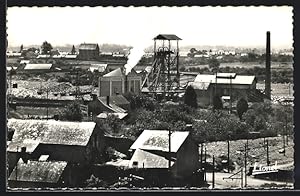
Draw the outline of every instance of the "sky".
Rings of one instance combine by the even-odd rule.
[[[33,45],[41,45],[44,41],[48,41],[54,46],[62,46],[67,44],[76,45],[82,43],[95,43],[102,44],[106,43],[119,44],[134,46],[138,45],[139,47],[152,45],[154,37],[159,34],[175,34],[181,38],[180,46],[197,45],[219,45],[239,47],[255,47],[259,46],[264,47],[266,38],[266,30],[271,32],[271,43],[272,48],[279,49],[292,48],[293,40],[293,18],[292,7],[288,6],[280,6],[266,7],[263,6],[259,7],[92,7],[41,7],[9,7],[7,11],[7,24],[8,46]]]

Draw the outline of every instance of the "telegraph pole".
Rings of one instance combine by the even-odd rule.
[[[227,141],[228,149],[227,160],[228,172],[229,174],[230,168],[230,162],[229,164],[230,156],[230,141],[229,140]]]
[[[266,141],[267,157],[267,164],[269,167],[270,162],[269,159],[269,149],[268,138]]]
[[[215,159],[214,154],[212,158],[213,165],[212,178],[212,188],[216,187],[215,186]]]
[[[168,161],[169,159],[168,163],[168,167],[170,171],[171,165],[171,133],[170,129],[168,134],[169,140],[169,158]]]
[[[245,185],[243,186],[247,187],[247,149],[248,147],[246,143],[245,145],[245,150],[244,159],[245,163],[244,163],[245,177],[245,184],[244,182]]]

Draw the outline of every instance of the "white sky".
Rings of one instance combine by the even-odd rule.
[[[149,46],[153,43],[152,38],[159,34],[175,34],[184,40],[180,41],[180,45],[216,45],[239,46],[251,47],[252,46],[265,46],[266,31],[271,31],[271,40],[272,48],[292,48],[293,38],[293,30],[292,7],[285,6],[277,7],[265,7],[153,7],[148,8],[144,7],[96,7],[92,8],[88,7],[39,8],[35,7],[9,7],[7,13],[7,25],[8,41],[10,46],[29,45],[34,44],[41,45],[44,40],[49,41],[52,45],[79,44],[85,42],[91,42],[100,44],[107,43],[124,44],[133,46],[137,44]]]

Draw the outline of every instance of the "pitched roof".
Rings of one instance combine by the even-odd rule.
[[[129,163],[129,167],[132,168],[132,167],[143,168],[168,168],[168,166],[169,160],[164,157],[145,150],[137,149],[134,153]],[[171,166],[174,165],[174,161],[171,161]],[[137,165],[134,165],[134,162],[137,162]]]
[[[47,70],[51,69],[52,65],[53,64],[29,64],[29,63],[25,65],[24,70],[31,70],[36,69],[43,70]]]
[[[120,77],[124,76],[124,73],[123,73],[121,68],[118,68],[102,76],[105,77]]]
[[[52,162],[44,161],[29,161],[25,163],[20,159],[18,163],[17,164],[17,171],[16,170],[16,166],[10,175],[8,180],[13,181],[18,180],[16,181],[33,182],[56,183],[58,182],[65,169],[66,165],[67,167],[67,162],[63,161],[50,161]],[[16,175],[17,172],[17,176]]]
[[[8,128],[13,128],[15,131],[12,139],[12,143],[18,143],[23,146],[25,140],[34,140],[44,144],[50,144],[71,145],[86,146],[92,134],[95,127],[95,122],[67,122],[51,120],[27,120],[13,119],[9,119],[7,124]]]
[[[109,116],[115,116],[120,119],[126,118],[125,117],[129,114],[127,113],[100,113],[97,117],[97,118],[104,119],[105,119]]]
[[[80,50],[96,50],[98,45],[99,44],[89,43],[82,43],[84,44],[80,44],[79,49]]]
[[[180,40],[182,39],[177,36],[173,34],[160,34],[158,35],[153,39],[156,40],[156,39],[163,40]]]
[[[169,150],[169,135],[168,137],[169,131],[167,130],[144,130],[142,133],[133,144],[130,148],[131,149],[155,150],[158,150],[168,152]],[[171,137],[171,152],[177,152],[188,136],[190,132],[172,132]]]
[[[122,95],[114,95],[116,96],[112,96],[108,97],[110,98],[110,103],[112,103],[116,105],[126,105],[131,103]],[[108,98],[105,97],[99,97],[99,98],[101,101],[106,103],[106,99]]]
[[[127,111],[122,108],[111,102],[110,103],[109,105],[106,104],[106,100],[104,101],[103,99],[99,99],[100,103],[110,111],[113,113],[127,113],[125,112]]]
[[[21,141],[16,141],[10,142],[7,148],[7,151],[10,152],[19,152],[21,151],[21,147],[26,147],[26,151],[27,153],[31,153],[36,149],[40,142],[36,140],[28,139],[23,140],[25,141],[19,142]]]
[[[252,84],[255,79],[255,76],[240,75],[236,75],[233,73],[232,72],[232,76],[236,76],[230,79],[229,77],[230,73],[219,73],[217,77],[217,84],[245,84],[249,85]],[[194,82],[199,83],[210,83],[215,84],[216,82],[216,75],[206,74],[200,74],[195,78]]]

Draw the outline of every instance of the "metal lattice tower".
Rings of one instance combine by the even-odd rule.
[[[164,94],[169,92],[173,92],[179,89],[180,80],[179,65],[179,43],[180,38],[175,35],[171,34],[160,34],[154,38],[154,59],[149,72],[146,76],[142,84],[142,87],[147,87],[150,93],[162,93]]]

